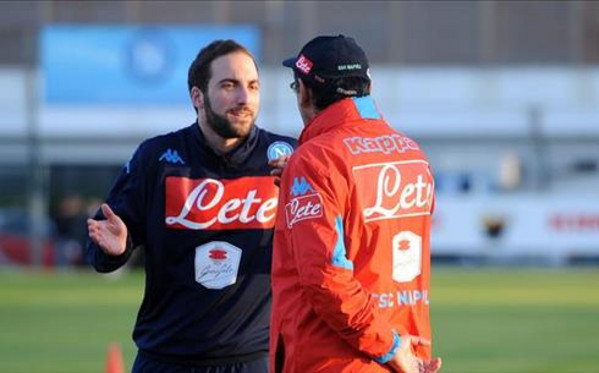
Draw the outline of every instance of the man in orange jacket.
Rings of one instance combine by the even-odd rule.
[[[416,142],[391,128],[382,118],[370,96],[370,77],[367,56],[353,39],[341,35],[317,37],[304,46],[297,57],[284,61],[283,65],[294,69],[294,82],[290,85],[296,92],[298,105],[305,127],[300,138],[300,144],[282,174],[274,244],[272,276],[273,298],[270,341],[271,373],[371,372],[434,373],[440,369],[441,359],[431,357],[429,309],[430,257],[430,229],[434,198],[434,182],[427,159]]]

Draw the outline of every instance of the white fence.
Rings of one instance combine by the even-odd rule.
[[[565,260],[575,257],[599,257],[599,200],[596,196],[580,197],[573,193],[569,195],[530,195],[526,194],[477,196],[473,197],[439,197],[436,202],[433,218],[432,249],[434,254],[499,258],[535,257],[556,260]]]

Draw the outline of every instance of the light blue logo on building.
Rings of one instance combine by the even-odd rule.
[[[153,104],[168,105],[188,104],[189,98],[187,90],[181,88],[181,82],[186,81],[190,62],[196,57],[197,50],[189,47],[206,45],[216,39],[233,39],[250,50],[256,59],[260,60],[261,39],[259,27],[252,25],[208,25],[186,26],[164,25],[119,25],[97,24],[91,25],[69,24],[43,26],[39,36],[39,53],[44,80],[42,96],[45,103],[54,104],[115,104],[122,105]]]
[[[126,72],[141,82],[150,83],[161,84],[168,79],[173,70],[174,61],[173,56],[175,56],[177,51],[174,42],[165,29],[155,28],[140,28],[138,32],[133,32],[124,50],[127,70]]]
[[[308,193],[309,192],[315,193],[315,191],[310,184],[306,181],[305,177],[301,176],[303,177],[295,177],[293,180],[293,184],[291,188],[291,193],[294,197],[298,196],[302,196]]]
[[[287,156],[293,154],[293,147],[288,143],[280,141],[276,141],[269,146],[267,151],[267,155],[269,162],[282,156]]]
[[[169,163],[178,164],[176,163],[184,164],[186,164],[185,163],[179,155],[177,151],[169,148],[163,153],[159,159],[159,161],[165,161]]]

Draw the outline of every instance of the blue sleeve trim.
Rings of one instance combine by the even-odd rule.
[[[381,115],[377,109],[373,99],[369,96],[363,96],[361,97],[354,97],[353,100],[356,107],[362,118],[367,119],[381,119]]]
[[[393,345],[390,351],[386,354],[380,357],[374,358],[374,360],[382,364],[386,364],[387,362],[391,360],[396,353],[401,343],[401,339],[398,334],[394,331],[393,332]]]
[[[344,243],[344,237],[343,222],[340,216],[337,216],[335,220],[337,235],[338,236],[336,245],[335,246],[333,254],[332,263],[335,266],[343,268],[350,270],[353,270],[353,262],[346,258],[347,252]]]

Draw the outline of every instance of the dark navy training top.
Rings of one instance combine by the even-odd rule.
[[[217,155],[207,144],[198,126],[195,122],[189,127],[144,141],[127,164],[110,192],[107,202],[127,226],[129,233],[126,253],[117,257],[106,256],[93,242],[88,242],[88,257],[97,271],[109,272],[123,266],[136,246],[144,245],[146,278],[144,298],[139,310],[133,336],[141,353],[164,361],[195,364],[226,363],[242,361],[267,355],[271,297],[270,276],[272,241],[278,195],[278,189],[269,173],[268,161],[291,152],[296,145],[295,140],[254,127],[246,141],[228,155]],[[105,219],[100,211],[95,219]]]

